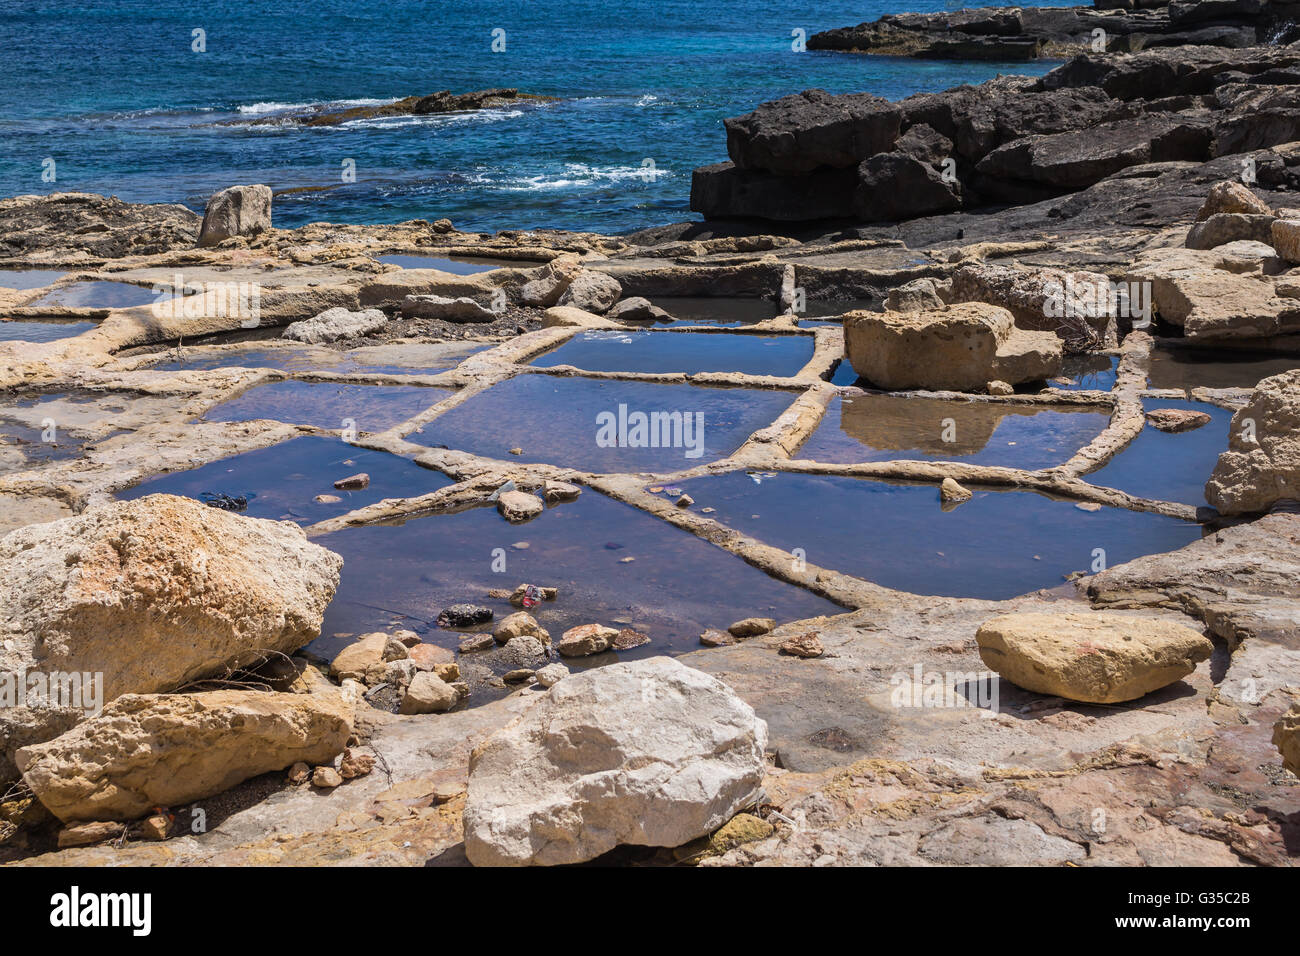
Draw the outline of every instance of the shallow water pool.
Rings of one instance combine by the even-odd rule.
[[[416,497],[453,483],[446,475],[392,454],[360,448],[330,437],[305,436],[187,470],[152,477],[117,495],[120,499],[131,500],[151,494],[164,493],[205,500],[210,493],[246,498],[249,506],[241,513],[253,517],[314,523],[387,498]],[[363,472],[371,478],[367,488],[353,491],[335,489],[332,482]],[[338,502],[315,502],[317,495],[338,497]]]
[[[43,321],[21,320],[0,320],[0,341],[48,342],[76,336],[95,328],[98,323],[86,321]]]
[[[102,280],[92,280],[74,283],[52,291],[28,304],[28,308],[54,307],[71,308],[101,308],[106,309],[127,308],[150,304],[160,300],[160,296],[151,288],[128,283]],[[171,298],[170,293],[163,298]]]
[[[1061,464],[1105,429],[1109,419],[1109,411],[1047,409],[988,402],[955,402],[874,394],[836,396],[830,403],[820,425],[793,457],[833,463],[851,463],[897,460],[947,460],[1035,470]]]
[[[797,548],[808,563],[843,571],[891,588],[923,594],[1002,599],[1061,584],[1069,572],[1091,570],[1101,548],[1107,567],[1147,554],[1178,548],[1200,537],[1200,525],[1158,515],[1109,508],[1087,513],[1070,502],[1035,493],[973,489],[973,499],[944,511],[936,485],[890,483],[843,477],[780,473],[749,474],[740,472],[683,482],[697,509],[712,506],[716,520],[796,556]]]
[[[812,336],[765,336],[744,334],[630,331],[594,331],[579,333],[568,341],[534,360],[531,364],[541,368],[567,364],[587,371],[660,372],[680,372],[689,374],[708,371],[731,371],[755,375],[794,376],[812,357],[814,348]]]
[[[332,429],[354,428],[361,432],[378,432],[403,422],[453,394],[453,390],[412,386],[380,386],[298,381],[283,381],[254,387],[232,399],[215,406],[202,416],[207,421],[241,421],[265,419]]]
[[[516,460],[509,450],[521,449],[517,460],[558,464],[598,473],[679,471],[731,454],[756,430],[769,424],[797,398],[794,393],[772,390],[700,387],[523,373],[478,394],[406,437],[411,441],[436,447],[448,447],[502,460]],[[681,427],[669,427],[665,437],[662,429],[637,428],[638,422],[653,415],[675,416]]]
[[[1209,414],[1212,422],[1197,429],[1181,433],[1165,433],[1147,424],[1139,435],[1106,465],[1083,477],[1090,483],[1123,491],[1133,495],[1200,506],[1205,505],[1204,486],[1214,468],[1219,455],[1228,449],[1228,431],[1233,412],[1205,403],[1147,397],[1142,403],[1146,411],[1162,408],[1191,409]]]
[[[465,632],[436,628],[438,611],[453,603],[470,603],[492,607],[498,620],[517,609],[504,600],[487,598],[489,589],[513,590],[521,582],[559,588],[557,601],[545,601],[530,611],[556,642],[567,627],[596,622],[615,627],[630,627],[649,635],[653,643],[618,655],[621,659],[697,649],[699,635],[707,628],[723,628],[746,616],[771,616],[781,621],[842,612],[842,608],[801,588],[776,580],[727,552],[632,507],[586,489],[579,499],[552,507],[527,524],[509,525],[490,507],[413,519],[401,524],[343,529],[314,540],[345,557],[340,590],[326,612],[321,636],[311,650],[332,656],[347,643],[347,637],[398,624],[421,633],[428,641],[455,648]],[[565,662],[571,667],[613,660],[614,653]]]

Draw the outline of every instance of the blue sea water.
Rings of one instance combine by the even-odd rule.
[[[0,56],[8,65],[0,123],[0,196],[74,189],[113,194],[132,202],[180,202],[200,211],[209,194],[234,183],[265,182],[277,190],[338,187],[277,196],[274,222],[287,227],[314,221],[381,222],[448,217],[463,229],[562,228],[619,232],[698,217],[688,211],[691,169],[727,158],[721,119],[746,112],[762,101],[814,86],[834,92],[868,91],[891,99],[1011,72],[1043,73],[1055,63],[959,63],[793,51],[793,34],[851,25],[888,13],[953,8],[955,0],[828,0],[811,8],[788,0],[548,0],[208,0],[103,0],[74,6],[57,0],[5,0],[0,5]],[[226,121],[267,117],[312,104],[378,103],[444,89],[458,92],[500,86],[562,98],[552,105],[466,114],[356,121],[337,127],[221,125]],[[344,162],[355,165],[355,182],[343,183]],[[195,30],[202,30],[205,50],[196,52]],[[52,158],[56,180],[42,180]]]

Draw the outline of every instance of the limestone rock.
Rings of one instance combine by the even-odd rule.
[[[344,779],[339,771],[329,766],[319,766],[314,769],[311,779],[312,786],[321,789],[333,789],[342,785]]]
[[[1203,222],[1218,214],[1237,214],[1273,216],[1273,212],[1268,205],[1243,184],[1232,180],[1226,180],[1213,185],[1208,192],[1207,197],[1196,216],[1196,222]]]
[[[312,318],[291,323],[282,334],[283,338],[310,344],[321,344],[334,342],[341,339],[367,335],[383,327],[388,321],[387,316],[377,308],[354,312],[339,306],[320,313]]]
[[[409,648],[409,659],[413,661],[418,670],[436,671],[439,667],[449,664],[454,664],[455,660],[454,654],[451,650],[434,644],[421,643]]]
[[[862,93],[833,96],[821,90],[809,90],[760,104],[752,113],[724,121],[728,151],[737,168],[787,174],[809,173],[821,167],[853,167],[876,154],[890,150],[898,139],[902,116],[898,106],[874,95]]]
[[[1210,423],[1212,419],[1210,415],[1190,409],[1161,408],[1148,411],[1145,415],[1146,422],[1158,430],[1170,433],[1178,433],[1193,430]]]
[[[492,635],[497,644],[506,644],[516,637],[525,636],[533,637],[545,644],[550,644],[550,635],[545,629],[541,627],[532,615],[524,611],[518,611],[507,616],[499,621]]]
[[[1271,213],[1264,215],[1237,213],[1217,213],[1202,221],[1195,223],[1189,231],[1185,243],[1188,249],[1207,250],[1236,241],[1271,242],[1272,228],[1275,218]]]
[[[535,495],[517,490],[503,492],[497,499],[497,510],[506,520],[512,523],[522,523],[538,516],[545,510],[544,502]]]
[[[580,496],[582,490],[579,486],[566,482],[546,480],[542,488],[542,495],[546,502],[551,504],[574,500]]]
[[[341,650],[332,661],[330,667],[330,675],[339,680],[351,679],[365,681],[367,674],[383,664],[409,656],[409,652],[403,645],[384,632],[374,632],[360,638]],[[397,647],[402,647],[399,654]]]
[[[1223,514],[1232,515],[1266,511],[1280,500],[1300,500],[1300,368],[1266,378],[1258,383],[1248,403],[1234,414],[1229,431],[1229,449],[1221,454],[1206,487],[1206,500]]]
[[[728,628],[728,632],[733,636],[742,639],[766,634],[776,627],[776,621],[772,618],[749,617],[733,623]]]
[[[558,301],[558,305],[573,307],[598,315],[603,315],[618,301],[622,293],[622,287],[618,280],[607,274],[592,270],[582,270],[570,283]]]
[[[894,288],[890,291],[885,301],[885,309],[892,311],[909,312],[940,308],[946,304],[940,294],[936,280],[929,278],[919,278]]]
[[[528,713],[488,738],[472,753],[464,819],[465,848],[474,865],[556,865],[587,861],[621,844],[675,847],[710,833],[756,799],[765,769],[766,724],[723,683],[670,659],[662,657],[598,668],[564,678]]]
[[[940,496],[942,501],[947,502],[959,502],[968,500],[972,497],[972,493],[952,478],[944,478],[940,487]]]
[[[486,323],[494,321],[498,317],[497,313],[466,296],[452,298],[433,294],[406,295],[401,302],[400,310],[403,317],[438,319],[453,322]]]
[[[1158,250],[1143,254],[1134,261],[1126,278],[1129,282],[1150,283],[1153,312],[1165,322],[1182,327],[1187,339],[1258,338],[1300,331],[1300,301],[1280,295],[1276,281],[1264,273],[1265,260],[1253,256],[1225,255],[1227,246],[1208,251],[1178,250]],[[1276,222],[1273,231],[1274,246],[1281,253]]]
[[[1277,219],[1272,224],[1269,244],[1277,251],[1279,256],[1289,263],[1300,263],[1300,219]]]
[[[546,688],[552,687],[561,680],[569,676],[570,671],[564,664],[557,662],[542,667],[536,671],[535,675],[537,683]]]
[[[198,240],[200,246],[214,246],[227,239],[234,237],[255,235],[271,229],[272,190],[267,186],[261,184],[233,186],[214,194],[207,202]]]
[[[1015,383],[1051,378],[1060,372],[1063,346],[1054,333],[1018,331],[1008,310],[981,302],[966,302],[937,309],[906,313],[849,312],[845,317],[845,349],[854,371],[882,389],[947,389],[980,392],[994,379]]]
[[[77,516],[21,528],[0,539],[0,672],[59,672],[103,675],[98,691],[104,703],[126,693],[158,693],[262,658],[267,650],[291,654],[318,636],[323,614],[337,587],[342,558],[310,541],[296,524],[244,517],[171,495],[152,495],[92,508]],[[0,780],[14,777],[12,754],[16,747],[49,739],[69,728],[84,712],[79,709],[32,707],[0,710]]]
[[[808,659],[820,657],[825,653],[824,646],[817,631],[809,631],[783,641],[779,646],[779,652],[786,655]]]
[[[1024,269],[980,263],[962,265],[953,275],[949,300],[953,302],[981,302],[1007,309],[1012,315],[1017,327],[1037,331],[1053,331],[1063,338],[1069,336],[1077,322],[1071,322],[1072,317],[1094,331],[1097,344],[1104,344],[1114,322],[1117,303],[1112,295],[1109,277],[1100,273],[1051,269]]]
[[[1136,699],[1187,676],[1213,652],[1213,644],[1200,633],[1184,625],[1105,612],[1089,613],[1014,613],[988,620],[975,634],[983,662],[1005,679],[1027,690],[1090,703],[1117,703]]]
[[[1295,775],[1300,776],[1300,702],[1297,702],[1275,723],[1272,741],[1282,755],[1284,767]]]
[[[226,690],[188,695],[124,695],[108,705],[100,716],[91,718],[56,739],[19,749],[16,760],[25,780],[46,807],[63,821],[136,819],[155,807],[177,806],[217,794],[255,775],[284,769],[300,761],[316,765],[329,762],[342,751],[352,730],[353,710],[340,696],[290,694],[237,690]]]
[[[633,322],[660,321],[669,321],[673,318],[667,311],[655,305],[647,299],[642,297],[630,297],[619,301],[606,313],[607,317],[618,321]]]
[[[399,712],[408,715],[445,712],[460,702],[462,696],[457,688],[428,671],[419,671],[412,680],[401,701]]]
[[[538,275],[524,284],[520,291],[520,301],[525,305],[537,307],[548,307],[556,305],[575,277],[583,271],[577,256],[559,256],[537,270]]]
[[[574,627],[565,631],[556,647],[561,656],[573,657],[588,656],[609,650],[612,640],[620,633],[613,628],[594,623]]]

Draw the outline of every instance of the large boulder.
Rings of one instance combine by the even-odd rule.
[[[1203,161],[1210,158],[1211,131],[1205,122],[1169,114],[1144,117],[1139,123],[1129,119],[1095,125],[1082,136],[1074,132],[1025,136],[999,147],[980,160],[975,168],[986,179],[1038,184],[1062,191],[1082,189],[1130,166],[1166,161]]]
[[[299,761],[312,765],[326,764],[341,753],[352,730],[352,707],[341,693],[297,694],[239,690],[225,690],[194,694],[162,695],[125,695],[107,706],[104,712],[51,741],[19,749],[17,763],[25,781],[44,806],[64,821],[135,819],[158,807],[174,807],[214,795],[258,774],[281,770]]]
[[[618,280],[607,274],[592,270],[582,270],[569,283],[557,302],[560,307],[574,307],[598,315],[603,315],[618,301],[622,293],[622,287]]]
[[[1131,283],[1149,283],[1151,303],[1156,316],[1169,324],[1180,326],[1188,340],[1241,339],[1263,338],[1300,332],[1300,299],[1281,294],[1289,291],[1285,283],[1263,271],[1270,260],[1226,254],[1229,246],[1210,250],[1164,249],[1147,252],[1135,259],[1125,279]]]
[[[214,246],[225,240],[235,237],[256,235],[271,229],[272,190],[267,186],[258,184],[233,186],[214,194],[208,201],[199,234],[199,246]]]
[[[983,391],[991,380],[1015,383],[1048,379],[1058,374],[1062,363],[1062,343],[1054,333],[1018,330],[1008,309],[980,302],[968,302],[913,312],[850,312],[844,317],[845,352],[854,371],[877,386],[889,390],[916,389]]]
[[[435,294],[406,295],[402,300],[400,310],[403,318],[428,318],[460,323],[490,323],[499,317],[497,313],[468,296],[463,296],[452,298]]]
[[[806,173],[823,166],[836,168],[851,167],[876,154],[890,150],[899,136],[902,113],[897,105],[865,92],[834,96],[824,91],[813,89],[762,104],[751,113],[724,121],[729,155],[738,168],[788,174]]]
[[[1261,200],[1247,186],[1232,180],[1226,180],[1213,185],[1209,190],[1205,201],[1196,216],[1196,222],[1203,222],[1215,215],[1224,214],[1235,214],[1273,216],[1274,214],[1268,204]]]
[[[242,517],[183,497],[154,495],[91,509],[77,516],[21,528],[0,539],[0,674],[91,675],[94,694],[102,704],[124,694],[166,691],[275,651],[291,653],[318,637],[323,614],[337,587],[343,559],[310,541],[296,524]],[[30,706],[0,709],[0,780],[14,776],[13,753],[17,747],[50,739],[85,716],[85,708]]]
[[[580,259],[573,255],[560,255],[535,271],[535,278],[531,278],[522,285],[519,295],[520,301],[525,305],[537,307],[546,307],[555,306],[572,281],[582,270]]]
[[[707,219],[730,218],[758,218],[776,221],[798,222],[843,218],[851,213],[859,185],[857,168],[823,168],[804,175],[788,176],[757,170],[742,170],[730,161],[694,169],[692,176],[690,208]]]
[[[558,865],[590,860],[621,844],[674,847],[710,833],[757,799],[765,768],[766,724],[726,685],[673,659],[658,657],[585,671],[565,677],[529,712],[482,743],[472,754],[464,820],[465,850],[474,865]]]
[[[288,339],[309,344],[326,344],[342,339],[366,335],[383,327],[389,318],[379,309],[352,311],[339,306],[324,311],[312,318],[291,323],[284,331],[282,337]]]
[[[862,221],[896,221],[953,211],[961,205],[960,189],[956,182],[946,182],[936,166],[901,151],[879,154],[861,163],[858,169],[858,184],[854,198],[853,213]]]
[[[1269,244],[1272,240],[1272,226],[1276,219],[1272,214],[1216,213],[1201,221],[1196,222],[1189,230],[1185,244],[1188,249],[1211,249],[1234,242],[1245,241]]]
[[[1281,500],[1300,500],[1300,368],[1264,379],[1258,383],[1248,403],[1234,414],[1229,431],[1229,449],[1221,454],[1205,489],[1207,501],[1222,513],[1230,515],[1264,512]]]
[[[1029,612],[1002,615],[984,623],[975,635],[982,661],[1000,676],[1023,689],[1082,702],[1115,703],[1133,700],[1191,674],[1213,651],[1213,643],[1201,633],[1181,624],[1104,612],[1080,613],[1047,613]]]
[[[1099,345],[1114,334],[1113,327],[1121,305],[1107,276],[1100,273],[1046,269],[1029,270],[982,263],[975,263],[959,267],[953,276],[950,295],[951,302],[982,302],[1008,309],[1018,327],[1036,331],[1052,331],[1065,340],[1078,332],[1081,322],[1091,329]],[[1126,304],[1130,309],[1138,304]]]

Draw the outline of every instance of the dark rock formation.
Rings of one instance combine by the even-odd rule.
[[[495,88],[457,94],[445,90],[422,96],[409,96],[392,103],[375,106],[359,106],[341,110],[327,110],[319,105],[301,113],[281,113],[249,120],[228,121],[227,125],[273,125],[291,122],[305,126],[330,126],[358,120],[393,116],[428,115],[504,107],[526,102],[552,102],[556,98],[522,93],[513,88]]]
[[[37,196],[20,196],[0,201],[0,258],[18,257],[54,247],[67,252],[79,250],[96,257],[115,258],[131,255],[150,255],[194,246],[201,220],[194,212],[178,204],[137,205],[95,194],[68,192]]]
[[[949,12],[886,15],[879,20],[817,33],[808,40],[808,49],[946,59],[1012,61],[1064,56],[1085,51],[1132,52],[1160,46],[1204,45],[1229,48],[1243,48],[1276,39],[1290,40],[1296,17],[1292,5],[1264,0],[1192,0],[1169,3],[1163,0],[1097,0],[1094,7],[968,9]]]
[[[745,218],[784,222],[854,219],[859,222],[897,222],[961,210],[985,210],[1044,201],[1087,189],[1129,169],[1165,163],[1203,163],[1300,140],[1300,45],[1232,50],[1213,47],[1158,48],[1128,55],[1081,54],[1039,79],[1004,75],[982,84],[911,96],[893,104],[865,94],[834,96],[815,90],[762,105],[752,113],[725,122],[731,162],[697,170],[692,185],[692,208],[710,218]],[[982,11],[991,22],[1024,11]]]

